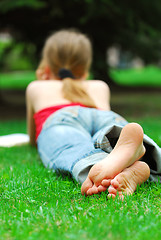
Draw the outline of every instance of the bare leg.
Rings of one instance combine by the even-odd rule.
[[[81,190],[82,194],[90,195],[95,194],[99,192],[105,191],[110,184],[110,180],[112,179],[126,168],[133,164],[134,162],[138,160],[144,155],[145,151],[145,149],[143,145],[143,131],[140,125],[135,123],[128,123],[122,130],[119,138],[117,142],[117,143],[112,151],[107,157],[96,164],[92,167],[86,179],[82,185]]]
[[[120,173],[112,180],[111,181],[111,185],[108,189],[109,192],[108,197],[116,198],[116,195],[119,195],[120,199],[124,200],[124,195],[129,195],[133,194],[137,187],[137,185],[140,185],[148,179],[150,175],[150,169],[148,165],[144,162],[138,161],[129,167],[125,169]]]

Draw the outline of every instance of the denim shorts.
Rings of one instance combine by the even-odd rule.
[[[57,172],[63,174],[69,174],[79,182],[83,183],[86,178],[91,167],[104,158],[112,151],[119,137],[121,130],[128,122],[121,116],[111,111],[105,111],[96,109],[77,106],[69,106],[57,111],[48,117],[43,126],[43,128],[37,140],[38,151],[44,165]],[[154,153],[159,157],[159,170],[161,173],[161,152],[159,147],[149,138],[145,136],[146,147],[151,146],[155,147],[149,151],[151,154],[156,147],[158,151]]]

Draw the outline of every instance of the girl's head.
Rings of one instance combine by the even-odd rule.
[[[64,98],[65,98],[72,102],[78,103],[78,102],[90,107],[96,107],[94,102],[81,84],[81,81],[75,81],[78,80],[85,79],[90,67],[92,59],[92,49],[90,40],[83,34],[77,31],[71,30],[60,30],[49,37],[46,41],[42,54],[42,59],[36,72],[38,80],[63,79],[62,91]]]
[[[42,61],[49,67],[49,69],[53,75],[57,78],[59,78],[59,71],[62,69],[67,69],[71,71],[75,79],[79,79],[84,77],[86,73],[88,73],[91,64],[92,58],[92,49],[90,40],[83,34],[77,31],[73,30],[60,30],[49,37],[46,41],[43,51]]]

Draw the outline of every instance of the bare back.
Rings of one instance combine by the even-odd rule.
[[[62,81],[58,80],[52,80],[48,81],[44,80],[46,81],[37,81],[33,82],[28,86],[27,91],[27,95],[29,95],[29,101],[31,101],[34,112],[36,112],[44,108],[56,105],[62,104],[66,104],[71,103],[71,102],[63,97],[62,90]],[[102,81],[95,80],[92,80],[88,81],[82,81],[82,83],[86,91],[93,100],[95,103],[97,108],[99,108],[103,110],[110,110],[110,102],[109,104],[110,98],[110,92],[108,87],[107,84]]]
[[[31,144],[34,144],[35,140],[34,138],[35,128],[33,118],[33,114],[45,108],[57,105],[71,103],[71,102],[63,97],[62,88],[63,84],[61,80],[41,80],[37,81],[34,81],[28,85],[26,92],[27,114],[28,134],[29,132]],[[110,91],[108,85],[102,81],[98,80],[92,80],[88,81],[84,80],[81,80],[82,84],[86,91],[87,92],[94,102],[97,108],[103,110],[110,110]]]

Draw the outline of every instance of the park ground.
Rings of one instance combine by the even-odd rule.
[[[123,116],[131,121],[136,121],[149,116],[150,118],[155,117],[161,118],[161,88],[156,89],[150,88],[146,89],[136,88],[130,87],[132,88],[123,88],[122,86],[120,90],[118,86],[117,88],[111,90],[111,109],[116,112]],[[26,110],[25,109],[25,94],[24,90],[1,90],[1,96],[2,100],[0,104],[0,110],[1,114],[0,116],[0,120],[23,119],[25,119]]]
[[[116,198],[115,200],[107,199],[107,193],[89,197],[82,196],[80,192],[80,185],[68,178],[63,178],[44,168],[38,156],[36,149],[30,146],[21,146],[23,147],[4,148],[0,148],[0,230],[0,239],[5,240],[25,239],[28,240],[45,240],[43,239],[54,240],[71,239],[78,240],[96,240],[100,239],[119,240],[138,240],[142,239],[149,240],[157,240],[161,238],[161,231],[160,227],[161,217],[161,212],[160,208],[161,202],[161,183],[146,183],[136,189],[136,193],[131,196],[126,197],[123,202]],[[161,91],[127,91],[119,90],[111,93],[111,103],[112,109],[122,115],[130,121],[137,121],[142,125],[146,133],[150,136],[161,146]],[[19,103],[15,104],[16,98],[12,101],[4,103],[0,105],[0,123],[1,135],[16,132],[26,132],[25,113],[25,105],[20,100],[17,93]]]

